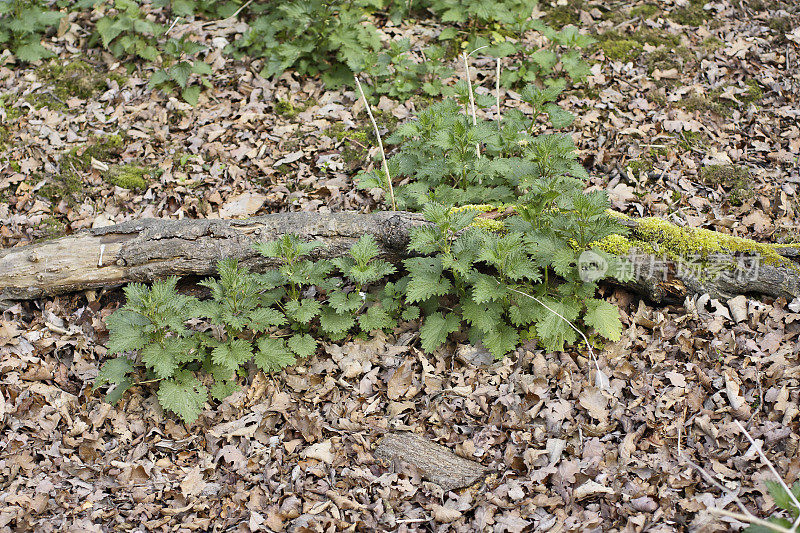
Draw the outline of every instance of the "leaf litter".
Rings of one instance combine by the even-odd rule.
[[[497,531],[726,531],[743,526],[735,518],[710,516],[709,508],[730,506],[734,493],[759,517],[775,510],[765,482],[773,478],[735,424],[743,424],[790,484],[800,478],[800,315],[794,302],[692,298],[683,305],[654,308],[623,291],[608,289],[606,296],[623,309],[624,337],[596,354],[609,386],[598,388],[587,356],[576,350],[550,354],[529,345],[499,362],[485,361],[475,349],[457,345],[428,357],[404,334],[332,345],[276,376],[253,373],[241,381],[242,389],[218,405],[209,404],[196,423],[187,428],[162,412],[152,392],[140,385],[113,407],[91,390],[107,337],[103,320],[121,303],[119,292],[91,292],[17,304],[0,318],[0,530],[97,531],[118,529],[280,531],[380,530]],[[353,89],[333,90],[286,73],[275,81],[256,77],[258,67],[211,52],[215,86],[195,108],[146,87],[147,72],[135,75],[90,99],[71,98],[59,109],[30,106],[25,98],[47,86],[34,69],[0,64],[0,90],[24,113],[10,123],[13,142],[3,146],[0,167],[0,239],[4,248],[90,227],[145,217],[198,218],[249,216],[285,210],[326,211],[375,209],[377,198],[353,187],[352,176],[376,154],[370,126]],[[633,215],[659,215],[680,223],[773,242],[797,241],[800,132],[797,125],[799,12],[788,3],[706,3],[707,22],[699,27],[681,25],[672,15],[688,3],[664,2],[656,16],[607,19],[602,1],[588,1],[574,14],[599,33],[653,31],[678,38],[679,46],[644,44],[641,55],[628,62],[609,59],[602,47],[593,49],[594,68],[584,90],[566,92],[561,104],[580,117],[573,135],[595,186],[608,191],[616,208]],[[387,465],[372,454],[383,436],[392,431],[412,431],[490,469],[493,474],[465,490],[446,491],[406,465]],[[124,135],[123,147],[79,170],[78,189],[47,195],[69,169],[69,151],[113,135]],[[145,189],[124,190],[103,179],[109,165],[134,163],[158,170]],[[193,30],[210,44],[231,38],[243,28],[231,21]],[[376,106],[386,118],[405,119],[416,104],[382,99]],[[728,165],[747,168],[743,182],[715,180],[705,168]],[[78,54],[72,29],[52,42],[65,60]],[[492,88],[494,63],[475,60],[476,81]],[[709,484],[682,456],[706,468],[731,494]],[[110,57],[97,56],[97,67],[122,74],[126,69]],[[303,108],[295,117],[275,113],[281,100]],[[420,32],[402,26],[391,31],[419,40]],[[769,21],[785,16],[791,28],[785,32]]]

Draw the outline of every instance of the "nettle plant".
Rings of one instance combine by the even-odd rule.
[[[163,47],[162,60],[162,67],[153,74],[147,86],[158,88],[166,92],[171,92],[177,88],[185,101],[193,106],[197,104],[201,92],[204,87],[210,88],[211,84],[206,76],[213,74],[211,66],[203,61],[199,56],[200,52],[206,50],[207,46],[186,39],[186,35],[178,39],[172,38],[168,39]]]
[[[99,37],[103,47],[112,53],[115,57],[120,58],[131,56],[139,57],[149,61],[155,61],[159,54],[157,38],[165,33],[166,29],[161,25],[149,19],[136,0],[114,0],[111,4],[105,7],[110,13],[98,20],[96,24],[96,32],[93,40]]]
[[[46,8],[42,2],[26,0],[0,0],[0,48],[9,48],[20,61],[30,62],[53,56],[53,52],[42,46],[41,41],[43,34],[58,24],[62,17],[62,13]]]
[[[552,128],[562,128],[572,124],[574,116],[554,103],[563,89],[563,83],[544,88],[528,85],[520,92],[522,99],[534,110],[530,117],[517,109],[505,111],[500,121],[483,119],[467,114],[465,110],[469,100],[469,86],[463,81],[449,89],[453,96],[420,112],[415,120],[401,124],[386,142],[399,145],[397,153],[387,161],[391,176],[404,177],[406,184],[394,188],[399,206],[415,210],[428,201],[457,206],[475,204],[516,202],[519,198],[546,188],[552,192],[561,185],[579,185],[588,175],[576,158],[574,143],[569,135],[557,133],[536,134],[547,126],[538,119],[546,115]],[[359,174],[359,186],[364,188],[387,187],[386,175],[382,170]],[[496,100],[489,95],[476,94],[475,105],[486,107],[493,105]]]
[[[251,361],[264,372],[275,372],[315,352],[318,339],[341,340],[349,334],[392,329],[400,316],[411,317],[401,310],[401,290],[397,284],[383,281],[396,270],[394,266],[377,257],[379,249],[373,237],[366,235],[354,244],[347,255],[333,260],[312,260],[307,257],[321,243],[300,241],[296,236],[286,235],[278,241],[256,244],[256,251],[281,263],[279,267],[261,274],[252,273],[231,258],[218,262],[218,278],[209,278],[199,283],[210,290],[210,299],[202,300],[177,293],[175,277],[156,282],[150,288],[136,282],[125,287],[126,304],[107,319],[109,332],[108,353],[119,356],[104,363],[95,382],[95,388],[111,385],[107,400],[115,403],[131,385],[158,382],[158,400],[163,407],[176,413],[188,424],[196,419],[210,395],[219,401],[237,389],[236,377]],[[204,371],[205,383],[197,377],[197,371]]]
[[[327,85],[337,86],[352,81],[352,72],[360,72],[369,63],[369,59],[380,50],[380,38],[374,26],[364,22],[369,1],[343,1],[325,2],[321,0],[295,0],[286,2],[266,2],[252,5],[249,11],[259,16],[251,22],[248,31],[227,49],[236,56],[246,54],[252,57],[264,57],[265,63],[260,73],[264,78],[279,75],[289,68],[293,68],[302,76],[321,76]]]

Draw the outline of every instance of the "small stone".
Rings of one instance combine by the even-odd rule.
[[[727,303],[732,319],[737,323],[739,323],[746,320],[748,315],[748,305],[747,297],[743,295],[740,295],[727,301]]]

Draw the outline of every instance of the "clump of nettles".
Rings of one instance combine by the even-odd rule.
[[[288,235],[279,240],[255,245],[259,252],[278,261],[281,267],[261,274],[251,273],[231,258],[218,262],[218,279],[210,278],[199,283],[210,290],[211,298],[203,301],[177,293],[175,276],[155,283],[150,288],[136,282],[125,287],[126,304],[108,318],[109,337],[108,352],[119,356],[103,364],[95,383],[96,388],[112,385],[106,399],[115,402],[138,380],[158,382],[158,398],[161,406],[176,413],[186,422],[192,422],[200,413],[209,393],[216,399],[222,399],[237,389],[236,374],[250,361],[266,372],[275,372],[315,352],[318,338],[340,340],[355,329],[365,333],[394,328],[401,313],[399,291],[393,283],[383,283],[373,289],[372,284],[395,272],[394,266],[377,257],[379,249],[373,237],[366,235],[354,244],[347,255],[332,261],[307,259],[309,254],[321,243],[300,241],[296,236]],[[324,299],[314,299],[315,292],[324,295]],[[200,381],[197,372],[201,370],[206,379]],[[189,329],[190,321],[200,323]]]

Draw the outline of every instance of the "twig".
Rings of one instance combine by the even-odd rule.
[[[377,138],[387,182],[391,199],[393,211],[397,211],[396,202],[391,177],[389,171],[388,164],[379,130],[376,123],[358,77],[355,75],[355,81],[365,105],[366,110],[373,126]]]
[[[182,17],[178,16],[172,23],[168,29],[166,31],[164,35],[167,36],[177,23]]]
[[[205,27],[205,26],[225,21],[236,17],[253,2],[253,0],[249,0],[244,4],[239,9],[229,16],[221,20],[217,20],[209,21],[201,25],[201,27]]]
[[[766,520],[760,519],[752,515],[747,515],[733,512],[718,508],[713,507],[708,509],[710,513],[734,518],[741,521],[744,521],[761,526],[780,533],[796,533],[796,529],[788,529],[784,527]]]
[[[800,503],[792,491],[786,484],[783,479],[776,470],[773,464],[766,456],[761,449],[761,445],[756,443],[749,433],[737,419],[735,423],[744,434],[756,450],[762,462],[766,465],[785,491],[795,507],[800,510]],[[800,525],[800,513],[793,525],[793,530],[798,525]]]
[[[586,344],[591,358],[595,365],[600,376],[602,376],[601,381],[603,386],[599,388],[606,388],[608,379],[599,367],[599,363],[593,351],[590,343],[587,337],[569,320],[562,315],[551,308],[539,299],[536,297],[519,290],[509,287],[508,289],[521,295],[529,297],[541,305],[546,309],[563,320],[582,337]]]
[[[497,115],[496,117],[498,125],[498,132],[500,131],[501,125],[501,117],[500,94],[500,85],[501,63],[501,58],[499,57],[497,58],[496,73],[496,95]]]
[[[477,125],[476,111],[474,98],[469,68],[468,59],[472,54],[484,48],[489,47],[488,46],[479,47],[468,54],[464,51],[463,55],[465,66],[465,73],[468,86],[468,90],[470,105],[470,111],[472,118],[473,126]],[[480,159],[480,154],[479,143],[476,142],[476,156]]]

